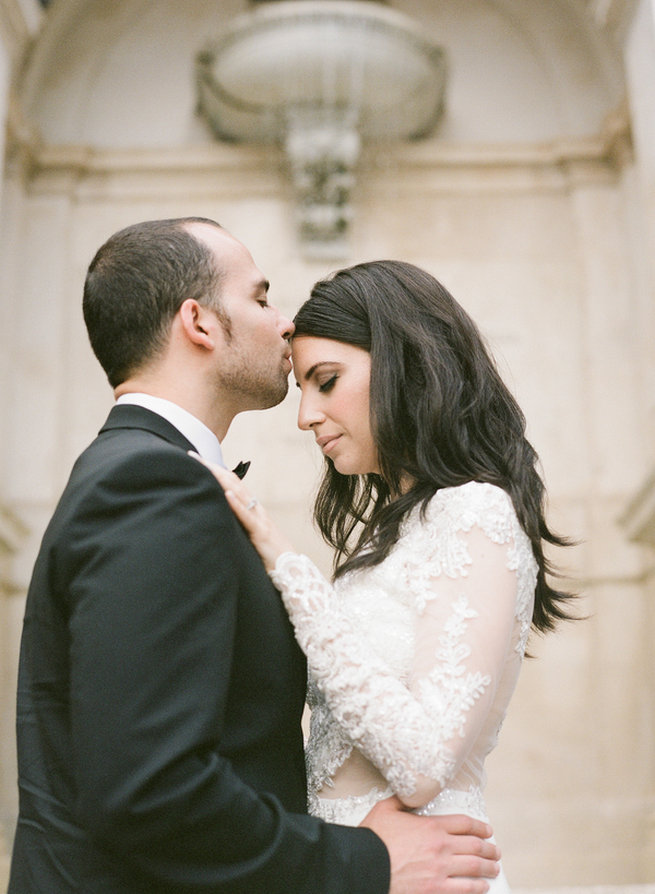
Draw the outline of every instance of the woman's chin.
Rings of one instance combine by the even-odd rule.
[[[358,474],[358,472],[352,470],[351,464],[339,460],[331,459],[331,461],[336,471],[342,475],[347,476],[355,474]]]
[[[345,476],[357,476],[369,474],[376,470],[365,467],[360,464],[346,461],[341,461],[337,460],[332,460],[335,470]]]

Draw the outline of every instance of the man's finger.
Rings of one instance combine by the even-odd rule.
[[[484,859],[466,854],[453,856],[450,873],[450,878],[480,878],[493,879],[499,874],[500,868],[499,864],[493,859]]]
[[[501,856],[498,846],[492,841],[488,839],[482,839],[476,836],[472,836],[458,835],[452,839],[452,848],[454,854],[467,854],[489,860],[499,860]]]
[[[475,836],[484,839],[490,838],[493,833],[490,825],[484,822],[462,814],[453,814],[451,815],[442,815],[434,818],[451,834],[456,835],[462,835]]]

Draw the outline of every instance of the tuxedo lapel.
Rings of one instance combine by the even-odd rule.
[[[118,429],[139,429],[148,431],[181,448],[186,451],[191,450],[195,451],[196,447],[171,423],[158,414],[142,407],[131,404],[120,404],[113,407],[99,434]]]

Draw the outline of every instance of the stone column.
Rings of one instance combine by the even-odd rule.
[[[18,654],[24,604],[24,588],[17,585],[13,568],[15,555],[22,546],[27,531],[6,503],[4,483],[0,475],[0,889],[4,891],[8,873],[10,845],[13,835],[17,806],[15,739],[15,707]],[[4,180],[7,124],[11,102],[12,79],[31,36],[37,32],[42,13],[37,0],[0,0],[0,209],[5,196]],[[5,324],[0,329],[0,382],[3,394],[8,394],[12,376],[9,327]],[[7,400],[0,400],[0,442],[6,444],[10,423],[6,414]],[[0,446],[0,461],[6,458],[5,450]],[[3,300],[3,315],[6,308]]]
[[[643,612],[642,657],[634,683],[640,706],[635,734],[648,744],[649,761],[645,768],[643,781],[645,800],[651,803],[650,815],[645,817],[643,862],[644,876],[655,864],[655,697],[652,685],[655,674],[655,656],[651,647],[655,630],[655,447],[655,357],[652,346],[655,342],[655,101],[652,86],[655,81],[655,0],[640,0],[625,39],[623,50],[635,156],[635,181],[633,195],[635,214],[631,235],[635,254],[633,265],[638,306],[633,325],[635,348],[639,353],[643,410],[646,458],[641,485],[619,518],[627,537],[641,552],[641,579],[643,590]]]
[[[649,442],[655,444],[655,356],[651,346],[655,343],[655,213],[655,101],[653,90],[655,79],[655,0],[640,0],[625,40],[623,51],[634,144],[637,191],[635,197],[638,220],[633,233],[633,240],[642,263],[636,271],[637,279],[636,283],[640,296],[640,319],[635,321],[635,331],[641,356],[646,386],[643,391],[650,396],[643,412],[648,421]]]
[[[24,603],[22,591],[13,581],[12,566],[13,557],[21,544],[27,531],[7,507],[0,504],[0,885],[8,869],[10,844],[13,834],[17,809],[16,761],[15,748],[15,701],[18,655]]]
[[[629,504],[620,520],[630,540],[643,548],[644,627],[643,634],[643,660],[635,686],[640,695],[641,710],[637,723],[650,745],[648,749],[649,761],[645,768],[644,789],[651,802],[650,815],[647,819],[643,837],[645,844],[643,855],[644,877],[648,877],[648,868],[655,866],[655,691],[651,683],[655,677],[655,654],[652,648],[653,635],[655,631],[655,472],[653,472]]]

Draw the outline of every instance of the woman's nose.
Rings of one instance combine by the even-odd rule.
[[[297,424],[300,429],[306,431],[311,430],[313,426],[324,419],[324,415],[320,411],[313,401],[308,397],[302,395],[299,408]]]

